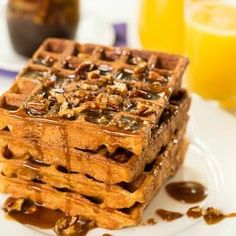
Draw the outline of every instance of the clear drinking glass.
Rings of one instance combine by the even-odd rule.
[[[166,52],[182,54],[184,47],[184,8],[185,0],[141,0],[140,16],[139,23],[139,31],[140,39],[142,46],[146,49],[165,51]]]

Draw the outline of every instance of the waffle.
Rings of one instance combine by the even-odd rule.
[[[187,144],[184,138],[187,124],[189,118],[188,114],[190,99],[187,92],[181,88],[182,76],[189,61],[184,57],[157,52],[109,47],[91,44],[80,44],[73,41],[58,39],[48,39],[40,47],[17,77],[11,88],[0,97],[0,192],[9,193],[16,197],[27,198],[45,207],[62,210],[68,216],[80,216],[86,219],[94,221],[100,227],[115,229],[137,225],[140,221],[144,210],[160,187],[172,176],[183,162]]]
[[[180,89],[182,75],[188,63],[187,59],[183,57],[161,53],[127,49],[128,48],[115,48],[89,44],[80,44],[69,40],[53,39],[48,39],[41,46],[17,78],[11,89],[0,98],[0,130],[9,130],[15,136],[28,139],[35,142],[40,146],[61,147],[68,157],[68,148],[76,148],[83,150],[96,151],[105,146],[111,155],[120,147],[139,156],[147,148],[151,138],[151,132],[161,115],[168,102],[171,95],[176,93]]]
[[[66,159],[63,150],[50,148],[46,146],[40,147],[31,143],[24,139],[13,137],[8,131],[0,131],[0,147],[2,151],[2,158],[8,159],[12,155],[19,159],[26,161],[32,162],[32,160],[46,165],[54,165],[56,169],[63,173],[71,171],[82,173],[99,181],[105,182],[110,184],[114,184],[124,182],[130,182],[140,175],[144,169],[145,165],[151,163],[163,146],[167,145],[176,132],[184,126],[188,119],[187,111],[188,111],[190,100],[185,91],[180,91],[178,95],[170,99],[170,103],[163,113],[157,128],[153,131],[152,140],[147,151],[143,153],[141,157],[136,155],[128,156],[130,153],[120,151],[116,156],[109,156],[106,149],[100,150],[100,152],[94,153],[87,152],[74,149],[70,149],[71,166],[70,170],[66,169]]]
[[[158,157],[152,167],[144,176],[143,184],[138,187],[140,192],[144,192],[147,185],[149,185],[148,195],[143,203],[136,203],[129,208],[115,209],[107,207],[104,203],[99,201],[95,198],[89,198],[83,195],[70,192],[61,191],[52,187],[51,185],[42,183],[32,182],[18,178],[15,176],[7,177],[2,173],[0,176],[0,191],[3,192],[10,193],[16,197],[21,197],[30,199],[51,209],[60,209],[64,212],[70,215],[80,215],[90,220],[94,220],[98,226],[110,229],[117,229],[129,226],[134,226],[140,223],[142,213],[157,191],[160,187],[169,177],[173,175],[183,161],[187,145],[187,142],[180,139],[177,143],[175,138],[168,145]]]
[[[47,183],[52,186],[58,189],[62,189],[66,191],[72,191],[84,195],[96,198],[103,202],[107,206],[111,208],[129,208],[137,202],[144,203],[150,191],[150,183],[145,182],[145,176],[155,163],[156,159],[152,162],[146,165],[141,175],[128,184],[124,183],[117,185],[109,185],[102,182],[99,182],[94,179],[80,173],[67,173],[61,169],[54,165],[46,165],[43,163],[40,164],[33,162],[13,158],[9,160],[0,157],[0,160],[3,164],[2,172],[8,177],[14,176],[18,178],[31,181]],[[178,132],[168,141],[170,142],[173,138],[177,140],[184,136],[186,125],[186,121]],[[159,152],[163,152],[165,146],[162,147]],[[158,158],[157,154],[154,158]]]

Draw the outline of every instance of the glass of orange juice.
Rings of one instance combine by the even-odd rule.
[[[142,45],[145,49],[158,50],[173,53],[183,53],[184,37],[184,0],[141,0],[139,27],[140,40]]]
[[[187,77],[187,83],[190,89],[206,98],[217,99],[223,107],[235,109],[236,107],[236,62],[235,58],[236,54],[236,5],[229,4],[222,1],[203,1],[192,4],[186,16],[186,53],[190,60],[190,65]]]

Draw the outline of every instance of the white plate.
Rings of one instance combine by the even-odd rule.
[[[81,42],[102,44],[111,45],[114,43],[115,35],[114,30],[111,24],[107,23],[103,17],[97,15],[93,9],[86,9],[82,8],[81,16],[81,20],[79,26],[78,34],[76,36],[76,40]],[[27,60],[23,57],[19,55],[13,50],[7,30],[6,19],[6,4],[0,4],[0,42],[1,46],[0,61],[0,68],[10,71],[19,71],[25,64]]]
[[[193,104],[190,112],[191,116],[188,132],[188,136],[191,142],[184,165],[179,171],[175,177],[169,181],[182,180],[192,180],[200,182],[207,186],[209,194],[206,200],[200,204],[203,206],[213,206],[221,209],[225,212],[236,212],[236,186],[235,182],[236,176],[235,168],[236,164],[236,148],[235,144],[236,130],[236,118],[224,112],[213,103],[205,102],[197,96],[193,94]],[[146,235],[151,236],[174,236],[179,235],[183,236],[194,235],[202,235],[227,236],[236,235],[236,219],[228,219],[216,225],[210,226],[206,225],[202,219],[198,220],[190,220],[185,217],[170,223],[163,222],[159,219],[158,225],[150,226],[143,226],[125,229],[117,231],[110,231],[99,229],[91,231],[88,235],[93,236],[105,233],[109,233],[115,236],[131,236],[129,235],[142,236]],[[47,235],[54,235],[53,232],[36,230],[5,219],[2,211],[0,211],[0,236],[24,236]],[[161,208],[179,211],[183,212],[193,205],[179,203],[168,197],[163,187],[145,212],[144,215],[144,221],[151,217],[157,218],[154,213],[157,208]],[[0,79],[1,83],[0,93],[7,88],[12,81]],[[0,195],[0,202],[2,203],[5,197],[4,195]]]

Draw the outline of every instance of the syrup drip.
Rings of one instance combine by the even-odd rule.
[[[158,209],[157,211],[156,209],[156,214],[158,215],[164,220],[170,222],[168,221],[172,221],[180,218],[184,216],[183,215],[182,213],[170,211],[162,209]]]
[[[197,219],[198,218],[202,217],[203,213],[202,210],[203,209],[197,206],[195,207],[191,207],[193,208],[188,209],[187,213],[186,213],[189,218]]]
[[[68,140],[68,133],[65,125],[61,121],[61,126],[59,127],[60,129],[61,135],[63,142],[63,148],[64,154],[66,161],[66,168],[69,172],[71,169],[71,160],[69,147]],[[66,193],[66,213],[70,215],[71,208],[70,205],[71,205],[69,193]],[[71,186],[70,174],[64,176],[66,176],[67,185],[70,186]]]
[[[147,225],[153,225],[157,224],[157,220],[153,218],[151,218],[147,220]]]

